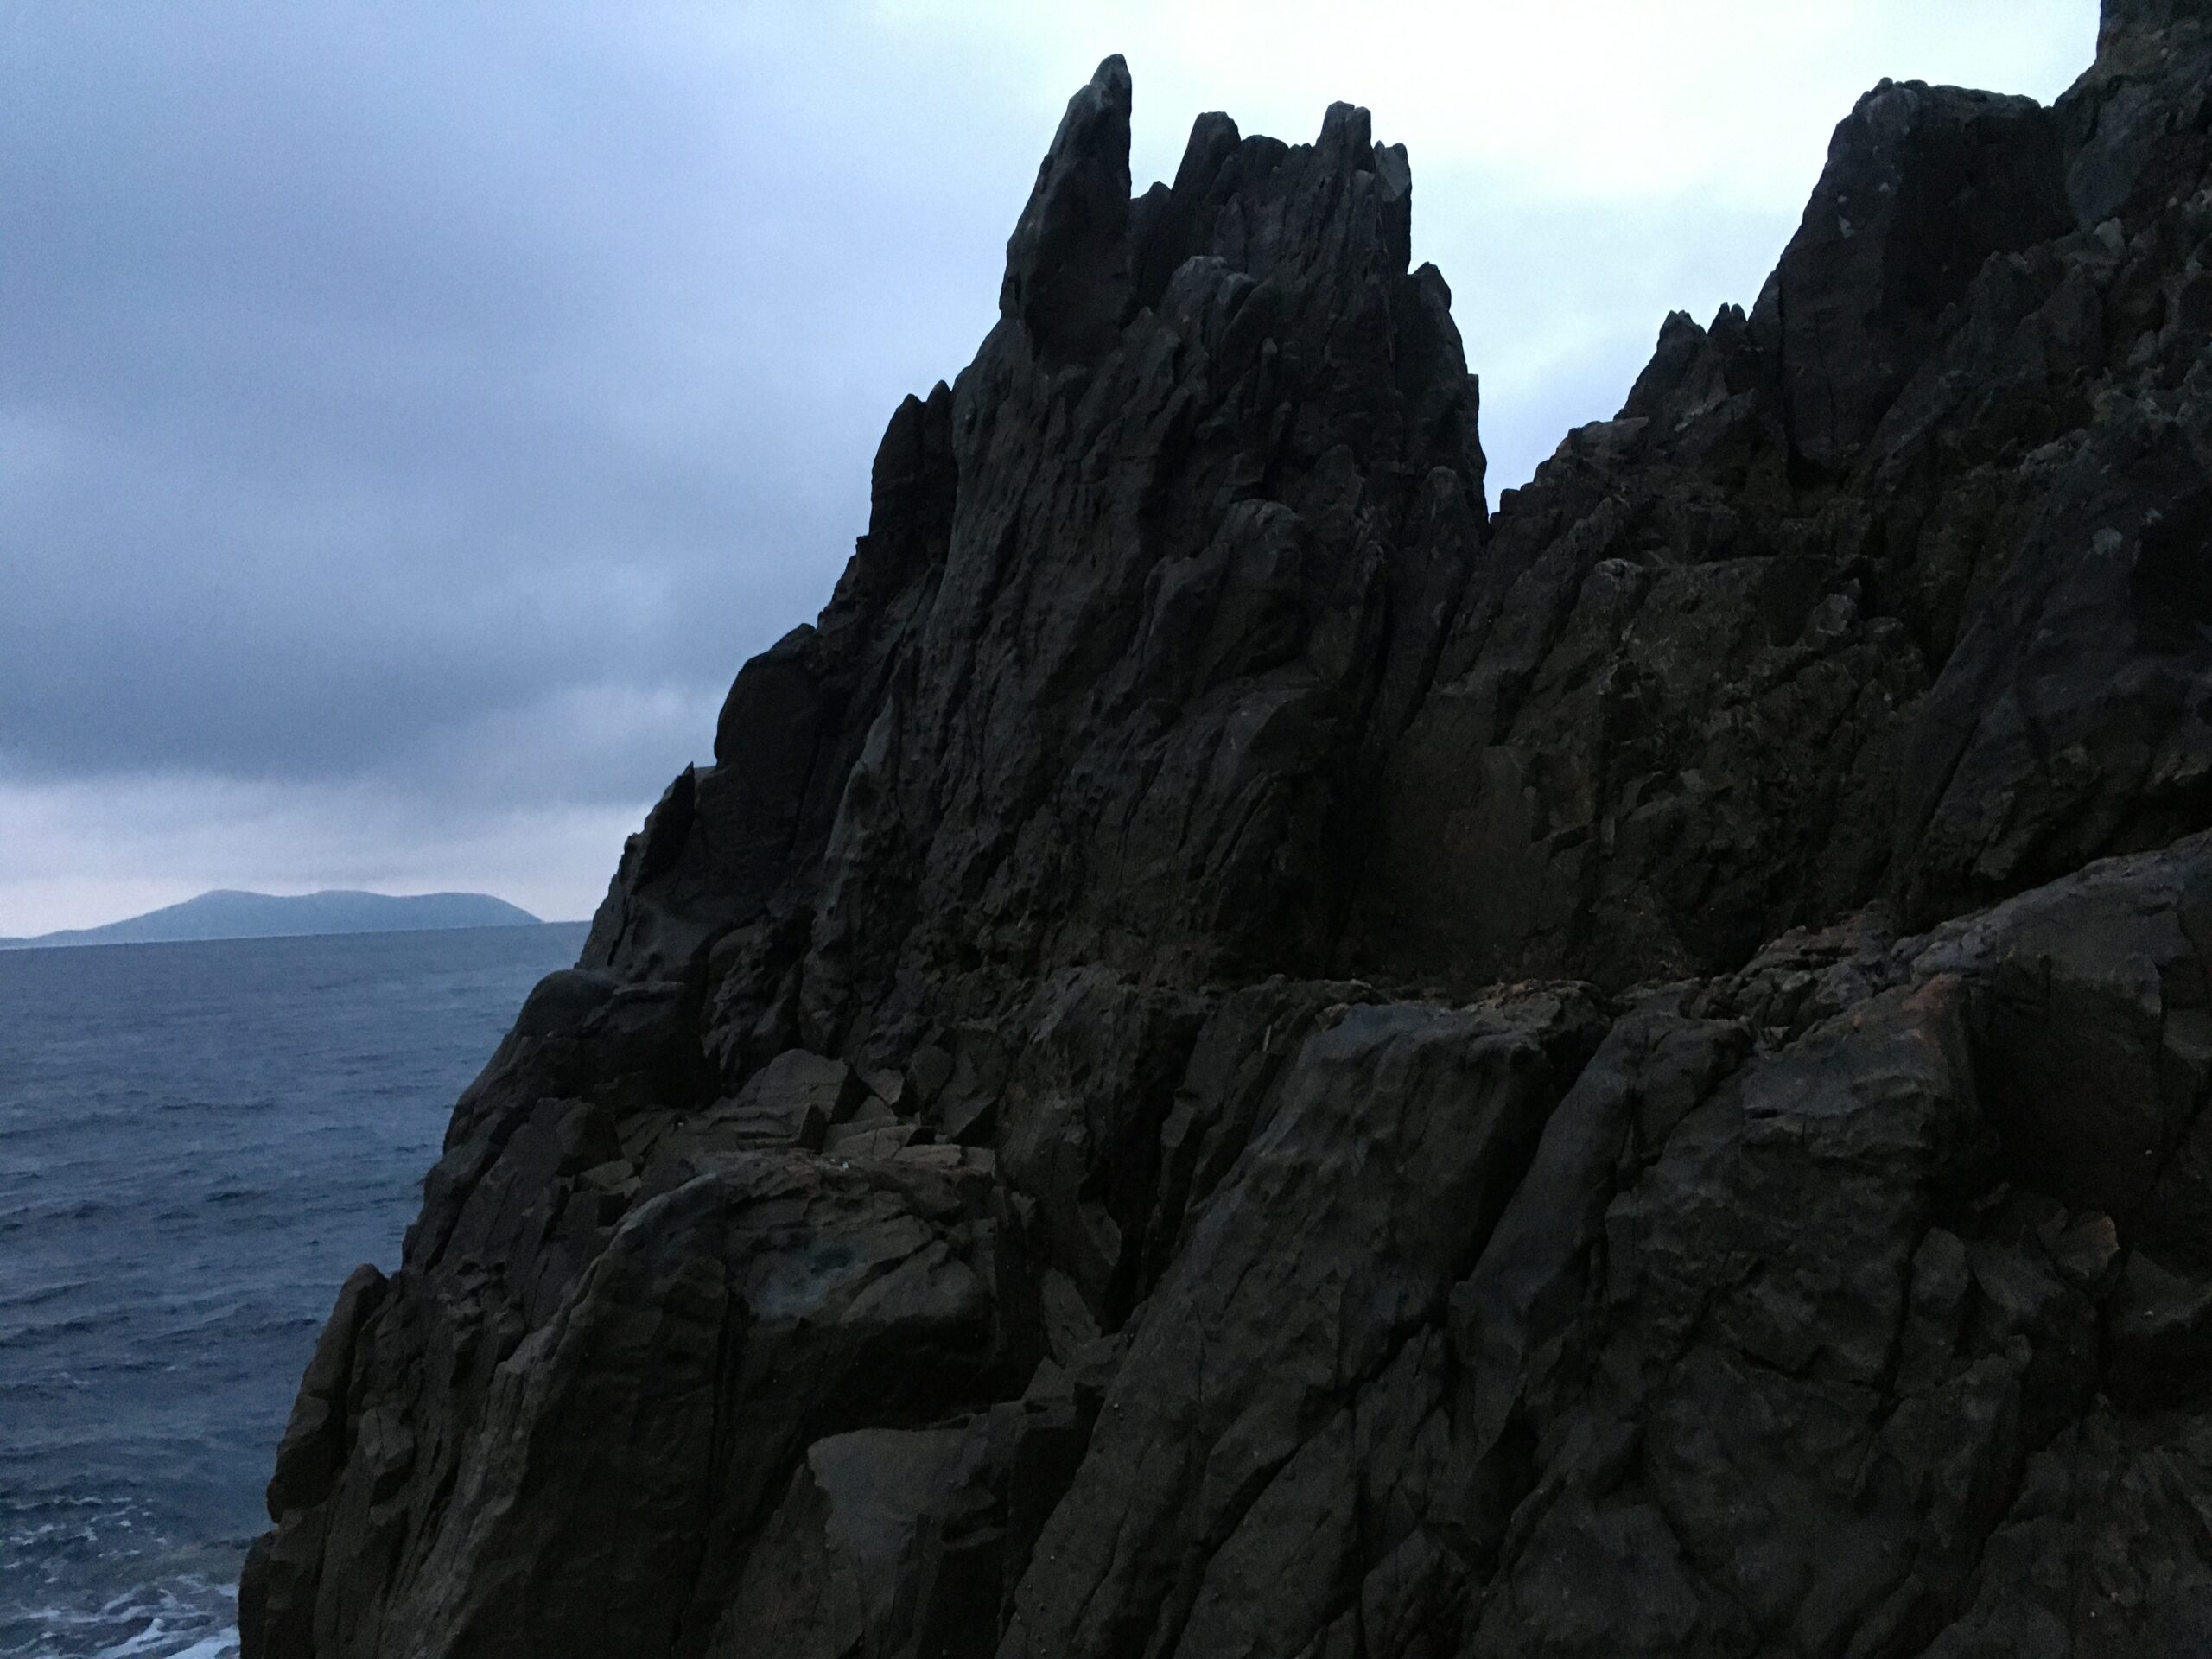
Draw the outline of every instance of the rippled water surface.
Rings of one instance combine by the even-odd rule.
[[[541,927],[0,952],[0,1654],[56,1659],[235,1653],[232,1595],[246,1541],[264,1524],[259,1492],[314,1336],[343,1277],[362,1260],[391,1266],[454,1096],[489,1056],[532,982],[575,959],[585,930],[581,924]]]

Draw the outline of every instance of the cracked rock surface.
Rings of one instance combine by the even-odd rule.
[[[1010,242],[999,321],[959,380],[900,406],[876,456],[870,524],[827,608],[737,674],[706,766],[679,777],[627,848],[579,966],[544,981],[456,1112],[398,1272],[349,1279],[306,1374],[239,1595],[250,1659],[802,1656],[802,1659],[1572,1659],[1590,1655],[2082,1659],[2212,1652],[2212,4],[2107,0],[2097,62],[2057,105],[1885,82],[1843,121],[1802,225],[1753,308],[1669,320],[1629,399],[1489,510],[1471,378],[1439,272],[1409,267],[1410,167],[1343,105],[1300,146],[1201,118],[1173,183],[1130,194],[1128,70],[1111,59],[1073,99]]]

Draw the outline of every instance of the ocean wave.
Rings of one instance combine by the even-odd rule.
[[[237,1586],[187,1573],[169,1580],[136,1586],[93,1607],[52,1605],[0,1610],[0,1634],[21,1633],[31,1644],[21,1649],[26,1659],[226,1659],[238,1651],[239,1637],[234,1620]]]
[[[10,965],[11,1021],[0,1046],[0,1654],[13,1659],[224,1659],[238,1650],[232,1589],[299,1377],[339,1283],[359,1260],[389,1258],[416,1205],[422,1171],[435,1159],[451,1107],[538,976],[573,960],[580,929],[493,938],[362,944],[349,938],[198,951],[183,976],[175,955],[119,950],[96,961],[67,951]]]
[[[21,1288],[0,1289],[0,1309],[16,1310],[31,1307],[58,1300],[78,1298],[89,1294],[98,1294],[99,1287],[88,1278],[24,1286]]]

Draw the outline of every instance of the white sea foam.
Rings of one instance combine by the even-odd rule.
[[[180,1638],[157,1618],[136,1637],[99,1650],[93,1659],[226,1659],[238,1653],[238,1633],[234,1626],[191,1641],[189,1645],[180,1648],[173,1644]]]
[[[239,1637],[236,1626],[223,1620],[235,1605],[236,1585],[214,1582],[194,1574],[183,1574],[165,1582],[143,1585],[108,1599],[95,1609],[54,1606],[22,1610],[42,1634],[42,1643],[26,1653],[22,1659],[229,1659],[238,1652]]]

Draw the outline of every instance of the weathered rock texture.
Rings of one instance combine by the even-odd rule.
[[[871,524],[827,610],[737,675],[706,767],[683,774],[629,846],[579,969],[547,980],[459,1109],[398,1273],[349,1281],[306,1377],[240,1594],[250,1656],[2107,1656],[2212,1652],[2212,10],[2201,0],[2114,0],[2095,67],[2056,107],[1915,84],[1878,87],[1842,124],[1806,219],[1753,309],[1669,321],[1629,401],[1486,513],[1473,387],[1437,273],[1408,270],[1408,165],[1343,105],[1305,148],[1201,119],[1173,185],[1129,197],[1127,72],[1114,60],[1075,98],[1011,241],[999,323],[957,384],[899,408],[876,459]]]

